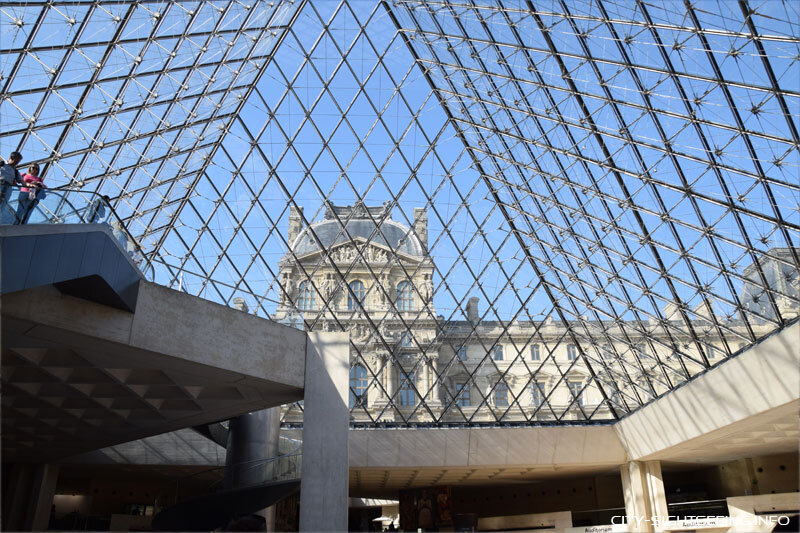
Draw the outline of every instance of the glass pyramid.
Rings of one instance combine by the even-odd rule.
[[[792,1],[494,1],[192,2],[6,1],[0,7],[0,149],[40,163],[47,185],[105,193],[152,260],[161,284],[309,330],[352,332],[351,405],[354,425],[466,425],[592,423],[618,419],[793,322],[800,311],[800,137],[800,4]],[[286,424],[302,422],[299,404],[285,412]]]

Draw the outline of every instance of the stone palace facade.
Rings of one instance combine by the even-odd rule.
[[[421,422],[450,423],[545,422],[556,420],[609,419],[650,400],[744,347],[748,334],[742,321],[729,320],[721,332],[700,305],[686,314],[672,304],[662,309],[669,328],[654,319],[627,323],[575,321],[572,335],[561,321],[482,321],[479,298],[469,298],[463,320],[447,320],[437,315],[434,303],[434,259],[428,253],[427,213],[415,208],[412,228],[392,219],[389,207],[327,206],[323,220],[304,227],[300,211],[291,210],[288,237],[291,250],[279,263],[283,294],[274,319],[313,329],[351,332],[350,408],[353,422]],[[776,299],[783,316],[797,316],[798,274],[774,261],[761,265],[771,283],[780,284],[780,294],[793,294],[796,300]],[[764,295],[744,282],[742,293],[743,303],[767,315]],[[757,338],[773,328],[764,321],[748,324]],[[285,412],[285,422],[300,421],[301,411],[295,407]],[[756,280],[752,265],[743,275]],[[704,341],[695,342],[689,328]],[[673,356],[676,345],[684,357]]]

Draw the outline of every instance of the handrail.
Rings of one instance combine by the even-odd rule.
[[[236,486],[249,486],[261,484],[271,481],[276,481],[299,478],[302,466],[302,451],[293,451],[295,452],[280,455],[259,461],[252,461],[234,464],[229,466],[233,471],[233,484]],[[241,483],[237,483],[237,477],[251,477],[251,471],[262,468],[263,466],[263,474],[245,485]],[[242,470],[235,468],[250,463],[255,463]],[[208,488],[213,489],[223,480],[218,480]]]
[[[44,188],[37,192],[35,201],[26,201],[27,205],[20,204],[20,200],[26,198],[20,189],[24,187],[30,189],[35,187],[30,185],[2,184],[6,197],[0,204],[0,225],[25,224],[104,223],[111,227],[114,237],[123,247],[148,281],[154,281],[155,270],[151,260],[134,237],[130,234],[122,220],[107,200],[99,193],[66,187]],[[102,216],[97,214],[103,210]]]
[[[206,469],[188,475],[176,480],[175,491],[175,499],[177,503],[181,483],[191,478],[212,472],[232,469],[234,485],[239,486],[249,486],[261,484],[271,481],[276,481],[292,479],[299,479],[302,468],[302,451],[298,448],[297,450],[265,459],[260,459]],[[236,483],[236,478],[244,474],[249,474],[252,470],[264,466],[264,475],[257,478],[255,482],[251,482],[246,484]],[[226,480],[224,474],[222,479],[217,480],[207,486],[207,490],[219,491],[218,485]],[[281,463],[287,464],[289,468],[280,470]],[[245,468],[237,473],[237,469],[245,465],[250,465]],[[268,466],[275,464],[279,465],[269,470]],[[266,474],[271,470],[271,475]]]

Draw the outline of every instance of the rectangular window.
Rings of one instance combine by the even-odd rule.
[[[458,360],[462,361],[466,361],[467,359],[467,350],[466,345],[462,345],[458,347],[457,352],[457,356]]]
[[[403,378],[400,388],[400,406],[414,406],[416,402],[416,395],[414,390],[411,384],[414,380],[414,373],[409,373],[408,378]]]
[[[544,383],[534,382],[531,383],[531,404],[536,407],[540,406],[543,402],[545,397]]]
[[[601,352],[603,359],[608,360],[612,359],[613,357],[613,352],[612,348],[610,344],[603,344]]]
[[[466,407],[470,406],[470,383],[456,383],[456,401],[457,405],[462,407]]]
[[[710,344],[706,344],[706,355],[708,359],[709,360],[713,360],[716,356],[716,351],[714,346]]]
[[[508,406],[508,387],[506,383],[501,381],[496,386],[494,390],[494,400],[495,406],[502,407]]]
[[[644,358],[648,357],[647,345],[642,343],[634,345],[634,347],[638,356]]]
[[[531,356],[531,360],[536,361],[541,361],[540,346],[539,344],[532,344],[530,348]]]
[[[501,345],[496,345],[493,350],[494,360],[497,361],[502,361],[504,358],[503,350],[503,346]]]
[[[573,398],[577,398],[576,404],[583,405],[583,396],[581,395],[582,389],[582,381],[568,381],[568,386],[571,394],[570,403]]]
[[[572,344],[568,344],[567,347],[567,360],[572,361],[576,360],[578,352],[577,353],[577,348],[576,346]]]

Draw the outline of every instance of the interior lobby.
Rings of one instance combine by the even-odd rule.
[[[221,1],[11,0],[0,4],[0,140],[1,526],[4,531],[548,531],[568,533],[800,531],[800,34],[800,8],[789,0],[685,1],[330,0]]]

